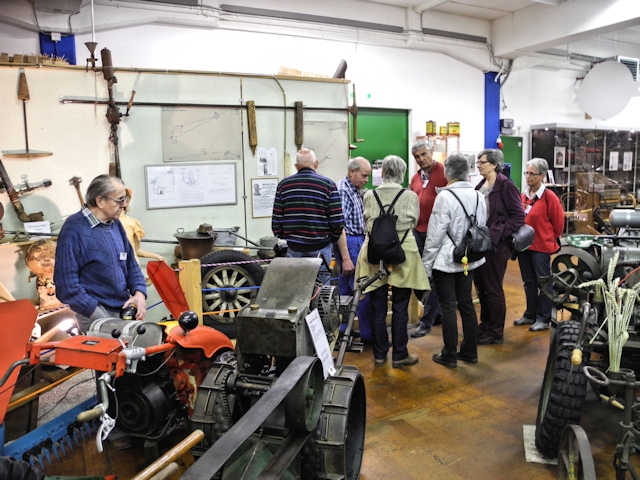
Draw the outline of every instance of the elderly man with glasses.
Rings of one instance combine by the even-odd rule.
[[[128,201],[124,184],[120,178],[108,175],[100,175],[91,182],[86,194],[86,204],[76,213],[67,218],[60,232],[57,245],[54,278],[57,297],[69,306],[76,315],[80,329],[85,333],[93,321],[100,318],[118,318],[121,309],[131,304],[137,308],[136,319],[143,319],[146,312],[146,282],[125,231],[118,219],[125,209]]]

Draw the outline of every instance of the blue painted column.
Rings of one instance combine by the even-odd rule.
[[[500,83],[495,81],[498,72],[487,72],[485,76],[485,131],[484,148],[497,148],[497,143],[496,141],[500,134]]]

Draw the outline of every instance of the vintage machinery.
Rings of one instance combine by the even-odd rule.
[[[347,328],[342,337],[335,365],[331,353],[338,339],[340,323],[340,298],[335,287],[318,285],[316,279],[321,263],[319,259],[275,258],[269,266],[254,303],[245,307],[235,318],[237,329],[236,364],[220,362],[214,363],[200,388],[191,420],[192,428],[204,430],[206,436],[196,452],[203,456],[184,474],[183,479],[220,478],[224,479],[251,478],[358,479],[363,453],[366,410],[366,401],[363,377],[356,368],[342,365],[342,360],[351,340],[349,335],[361,291],[376,279],[387,274],[383,267],[375,278],[364,280],[349,305]],[[318,350],[317,355],[323,362],[325,377],[316,354],[312,337],[324,337],[330,346],[326,351]],[[306,317],[317,307],[321,321],[306,326]]]
[[[375,278],[364,279],[348,306],[346,333],[340,335],[341,307],[337,288],[320,284],[316,281],[321,259],[276,258],[269,266],[255,302],[244,308],[236,318],[238,333],[235,357],[232,343],[220,332],[199,324],[194,312],[183,311],[186,303],[174,272],[163,262],[150,262],[148,273],[177,322],[158,324],[109,318],[95,321],[86,336],[73,336],[59,342],[27,343],[26,355],[13,347],[13,359],[2,359],[6,372],[0,380],[0,392],[8,396],[17,373],[17,367],[46,361],[97,370],[99,404],[86,402],[55,420],[63,425],[53,436],[51,430],[40,428],[2,449],[1,454],[33,462],[56,456],[71,443],[69,436],[89,431],[88,423],[100,418],[96,441],[101,452],[103,442],[116,424],[124,433],[151,441],[158,440],[180,425],[190,423],[192,430],[203,430],[204,436],[193,452],[201,457],[183,478],[259,478],[321,478],[358,479],[363,454],[366,410],[364,380],[356,367],[341,365],[346,350],[359,351],[349,335],[362,289],[387,273],[383,267]],[[21,315],[33,322],[24,309],[33,310],[28,301],[19,301]],[[150,445],[148,459],[158,453]],[[338,347],[336,362],[331,351]]]
[[[0,454],[30,460],[48,458],[64,449],[65,438],[72,432],[84,430],[83,425],[99,417],[101,422],[97,437],[98,450],[102,452],[102,443],[116,424],[125,433],[148,440],[147,458],[151,461],[156,454],[157,442],[181,425],[185,425],[192,414],[199,389],[213,361],[222,362],[233,355],[233,344],[224,334],[206,326],[198,326],[198,318],[190,311],[174,312],[180,320],[162,324],[116,319],[105,319],[94,321],[86,335],[70,337],[58,342],[27,343],[28,335],[23,340],[27,348],[9,350],[15,358],[5,359],[6,372],[0,380],[0,388],[5,396],[11,396],[18,367],[47,361],[59,364],[96,370],[99,384],[99,404],[94,408],[75,417],[65,419],[66,424],[60,438],[52,440],[50,431],[32,431],[24,438],[4,447]],[[24,313],[24,309],[35,311],[28,301],[22,300],[21,318],[6,318],[11,322],[29,321],[27,332],[32,329],[34,321]],[[175,273],[164,262],[154,262],[167,278],[173,278],[181,292]],[[7,342],[20,342],[18,338],[5,336]],[[158,290],[167,291],[176,287],[165,287]],[[167,302],[175,308],[180,302]],[[82,411],[94,405],[83,405]],[[151,275],[152,280],[158,277],[156,273]],[[4,387],[9,379],[9,388]]]
[[[609,228],[618,232],[608,235],[568,236],[567,241],[570,246],[563,247],[552,262],[552,275],[543,279],[542,284],[546,294],[552,299],[555,314],[557,310],[571,314],[569,318],[554,325],[539,403],[536,425],[536,447],[547,456],[557,456],[563,430],[567,426],[577,425],[582,415],[588,382],[606,401],[623,403],[630,417],[625,422],[631,426],[630,411],[638,408],[631,403],[632,396],[625,399],[624,389],[620,388],[626,375],[638,370],[640,357],[640,299],[637,295],[640,284],[640,210],[614,209],[609,216]],[[622,352],[619,371],[608,371],[610,366],[610,322],[602,328],[606,316],[604,295],[591,282],[598,279],[619,280],[609,288],[614,292],[617,288],[636,289],[619,307],[628,309],[630,320],[625,333],[628,337]],[[575,441],[572,445],[584,444],[584,438],[580,439],[575,429],[569,429],[566,434]],[[607,278],[611,263],[615,265],[612,275]],[[561,457],[568,458],[567,451],[561,448]],[[625,462],[618,462],[617,467]]]

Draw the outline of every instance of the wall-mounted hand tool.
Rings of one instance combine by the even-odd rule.
[[[33,183],[29,183],[26,175],[22,175],[23,183],[14,187],[1,161],[0,162],[0,180],[2,183],[0,186],[0,191],[5,190],[9,196],[20,221],[25,222],[43,221],[43,212],[38,212],[30,214],[25,213],[23,205],[19,199],[19,195],[32,191],[39,188],[51,186],[52,182],[48,179],[41,182]]]
[[[77,192],[78,197],[82,207],[85,204],[82,193],[79,186],[82,181],[81,177],[75,176],[68,180],[70,184],[74,186]]]
[[[119,155],[118,136],[118,125],[122,116],[129,116],[129,111],[133,102],[134,96],[136,92],[132,91],[131,97],[127,106],[126,113],[122,114],[116,104],[113,93],[113,84],[117,83],[117,79],[115,75],[110,50],[103,48],[101,53],[103,68],[102,67],[103,75],[108,84],[108,92],[109,96],[108,107],[106,115],[107,119],[111,125],[110,141],[114,144],[114,150],[115,162],[110,164],[110,174],[121,177],[121,172]]]
[[[353,120],[353,143],[357,143],[364,142],[364,139],[357,139],[357,119],[358,109],[356,101],[356,87],[354,83],[353,88],[353,103],[351,107],[349,107],[349,112],[351,113]]]
[[[12,150],[2,151],[2,155],[9,157],[27,158],[34,157],[47,156],[52,155],[52,152],[43,151],[30,149],[29,144],[27,122],[26,101],[30,99],[29,91],[27,83],[26,76],[24,69],[20,67],[19,71],[18,94],[18,99],[22,100],[23,112],[24,129],[26,149],[24,150]]]
[[[304,123],[303,101],[297,101],[294,103],[295,107],[295,116],[294,120],[295,132],[295,142],[298,151],[302,148],[304,137]]]

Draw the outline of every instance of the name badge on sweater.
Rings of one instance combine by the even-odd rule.
[[[127,260],[127,253],[125,252],[121,252],[120,255],[120,260],[125,261]]]

